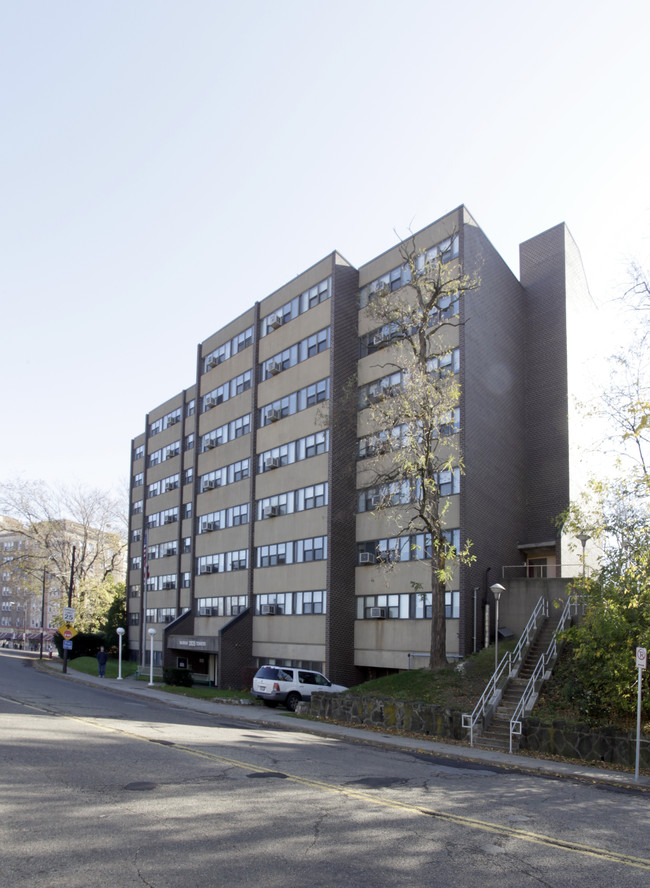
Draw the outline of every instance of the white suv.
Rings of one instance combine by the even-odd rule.
[[[260,668],[253,679],[252,694],[263,701],[265,705],[273,707],[282,702],[291,711],[295,711],[297,704],[304,700],[309,700],[313,692],[326,692],[339,693],[349,689],[345,687],[333,684],[323,675],[317,672],[297,668],[268,665]]]

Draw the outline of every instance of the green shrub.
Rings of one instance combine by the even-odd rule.
[[[173,667],[165,667],[163,670],[163,679],[165,684],[182,687],[192,687],[192,673],[190,669]]]

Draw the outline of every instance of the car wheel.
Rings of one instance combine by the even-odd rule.
[[[301,702],[301,697],[297,692],[293,692],[288,694],[286,699],[285,704],[288,710],[294,713],[299,702]]]
[[[265,706],[269,707],[270,708],[275,708],[277,705],[277,701],[271,700],[264,700],[263,702]]]

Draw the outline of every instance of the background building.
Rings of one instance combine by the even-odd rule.
[[[377,437],[364,417],[373,393],[387,381],[390,346],[366,306],[376,288],[396,291],[405,284],[400,244],[356,270],[338,253],[331,254],[198,345],[195,383],[146,415],[144,431],[132,441],[128,593],[130,655],[146,662],[151,647],[147,629],[154,628],[154,663],[185,663],[221,686],[241,686],[248,671],[268,661],[321,669],[337,682],[350,685],[382,671],[408,668],[412,654],[423,655],[430,649],[427,601],[411,584],[427,580],[422,558],[407,543],[389,574],[376,560],[390,533],[385,516],[374,514],[368,471]],[[472,540],[475,562],[458,568],[447,594],[447,655],[461,657],[480,645],[489,584],[506,575],[556,576],[562,572],[562,546],[553,521],[569,500],[573,441],[569,433],[570,317],[588,308],[588,297],[577,250],[564,224],[521,245],[521,281],[516,278],[463,206],[414,235],[415,250],[441,256],[480,278],[480,286],[449,310],[461,313],[450,344],[454,373],[459,374],[463,391],[452,429],[460,438],[467,473],[451,472],[443,492],[452,499],[446,522],[452,542]]]

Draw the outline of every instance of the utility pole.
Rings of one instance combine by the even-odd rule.
[[[45,609],[46,580],[47,571],[45,567],[43,571],[42,596],[41,628],[40,637],[40,649],[39,660],[43,658],[44,631]]]
[[[72,552],[71,570],[68,594],[68,608],[72,607],[72,600],[74,580],[75,557],[76,553],[76,546],[73,545]],[[67,674],[68,649],[64,648],[63,655],[63,673]]]

